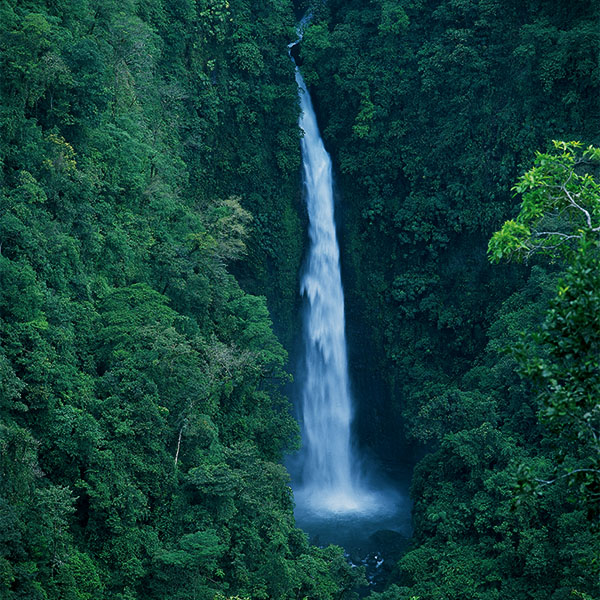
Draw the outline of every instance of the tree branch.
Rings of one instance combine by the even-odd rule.
[[[553,479],[549,480],[540,479],[536,478],[534,480],[539,483],[543,485],[550,485],[560,480],[573,476],[574,474],[583,472],[588,473],[594,473],[600,476],[600,469],[588,469],[582,468],[580,469],[576,469]]]

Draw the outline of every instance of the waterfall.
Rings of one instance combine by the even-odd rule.
[[[302,112],[299,124],[304,133],[301,143],[305,182],[305,195],[308,213],[310,243],[306,267],[301,283],[301,293],[305,296],[307,305],[304,324],[305,344],[305,372],[302,384],[301,400],[304,458],[301,488],[294,493],[298,504],[320,513],[340,513],[364,510],[372,497],[361,485],[359,468],[351,444],[352,404],[348,372],[345,332],[344,300],[340,269],[339,249],[335,228],[331,162],[320,135],[310,96],[298,68],[295,69]]]

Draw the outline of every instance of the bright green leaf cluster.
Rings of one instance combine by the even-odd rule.
[[[489,243],[488,254],[492,262],[513,258],[523,260],[537,253],[553,256],[570,254],[587,240],[600,240],[600,185],[588,171],[600,162],[600,149],[590,146],[583,150],[580,142],[553,141],[553,152],[537,154],[533,168],[526,172],[513,187],[514,192],[522,196],[521,211],[515,220],[507,221],[501,229],[493,235]]]

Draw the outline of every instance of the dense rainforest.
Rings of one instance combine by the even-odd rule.
[[[312,13],[297,54],[335,164],[353,382],[358,400],[356,427],[360,443],[389,464],[417,461],[412,480],[414,534],[407,551],[388,572],[388,586],[370,595],[375,600],[600,599],[600,185],[600,5],[595,0],[334,0],[312,3],[277,0],[2,0],[0,18],[0,600],[348,599],[365,592],[363,570],[349,565],[340,548],[312,546],[293,522],[293,500],[282,458],[300,443],[288,398],[300,307],[298,281],[305,245],[297,91],[287,45],[296,38],[297,16]]]

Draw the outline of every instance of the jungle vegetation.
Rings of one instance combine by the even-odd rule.
[[[412,482],[414,538],[375,600],[556,600],[600,598],[600,136],[600,6],[593,0],[331,0],[312,4],[273,0],[3,0],[0,11],[0,600],[356,599],[364,574],[346,562],[341,549],[312,547],[294,523],[292,495],[281,457],[299,444],[286,393],[299,311],[298,280],[305,240],[296,87],[286,44],[294,39],[297,14],[313,12],[298,53],[336,169],[352,363],[358,391],[375,386],[384,393],[360,404],[358,433],[362,443],[395,460],[419,455]]]

